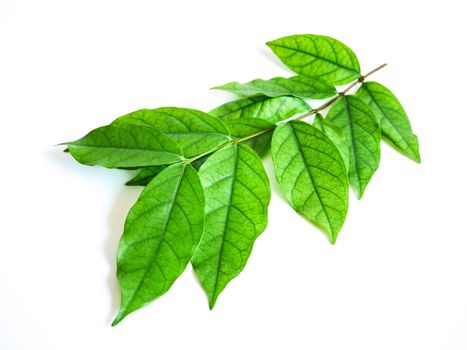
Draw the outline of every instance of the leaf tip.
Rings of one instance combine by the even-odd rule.
[[[209,310],[213,310],[214,307],[216,303],[216,299],[212,300],[210,300],[209,303]]]
[[[114,327],[120,323],[123,319],[125,316],[120,313],[119,313],[115,319],[113,321],[111,325],[113,327]]]
[[[131,311],[129,312],[127,312],[127,310],[120,308],[120,309],[117,315],[110,326],[114,327],[120,323],[124,318],[126,318]]]
[[[273,48],[271,47],[274,46],[274,41],[269,41],[265,43],[269,48]]]
[[[331,245],[335,245],[337,240],[337,235],[330,235],[330,241]]]
[[[416,162],[417,164],[421,164],[421,157],[418,151],[413,158],[412,156],[412,160]]]

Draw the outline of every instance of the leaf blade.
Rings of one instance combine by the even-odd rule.
[[[413,133],[408,116],[400,103],[394,94],[384,86],[375,82],[364,82],[355,95],[362,99],[370,108],[378,119],[381,127],[382,138],[392,145],[401,153],[419,164],[421,160],[419,149],[418,137]]]
[[[238,120],[242,118],[256,118],[264,120],[271,123],[275,123],[289,118],[298,113],[307,112],[311,110],[311,109],[306,102],[295,97],[287,96],[273,97],[273,98],[263,95],[258,95],[226,103],[210,111],[209,114],[213,116],[222,119],[224,122]]]
[[[335,39],[320,35],[305,34],[301,35],[294,35],[283,37],[267,43],[267,44],[285,65],[293,71],[297,73],[317,77],[337,85],[346,84],[358,78],[360,74],[360,66],[357,58],[351,49]]]
[[[301,98],[318,99],[322,99],[334,96],[337,92],[334,86],[319,78],[302,75],[298,75],[288,78],[278,77],[267,80],[260,79],[256,79],[244,84],[233,82],[220,86],[215,87],[212,89],[224,90],[242,96],[249,96],[261,94],[271,97],[285,96],[289,95]]]
[[[190,260],[202,234],[204,219],[204,196],[197,172],[191,166],[184,164],[174,164],[161,172],[144,190],[135,205],[130,209],[118,250],[117,275],[121,288],[122,300],[119,312],[112,325],[116,325],[132,312],[151,302],[166,292],[183,271]]]
[[[350,161],[349,174],[351,186],[355,188],[359,199],[362,197],[366,187],[379,166],[380,156],[380,130],[379,125],[375,117],[367,105],[357,97],[351,96],[344,96],[333,105],[329,111],[326,119],[340,127],[344,134],[345,140],[349,149]]]
[[[151,127],[158,129],[174,139],[181,147],[186,157],[191,157],[205,152],[215,148],[229,141],[230,137],[226,126],[222,121],[203,112],[194,109],[171,107],[162,107],[155,109],[144,109],[133,112],[116,119],[112,124],[117,125],[127,124],[140,125]]]
[[[272,153],[276,178],[291,206],[299,213],[303,215],[311,222],[321,228],[328,234],[330,241],[334,244],[343,225],[348,210],[348,185],[347,170],[339,151],[329,138],[318,129],[306,123],[294,121],[285,123],[277,127],[274,133],[272,143]]]
[[[115,125],[109,125],[95,129],[80,139],[72,142],[65,143],[68,147],[70,154],[79,162],[86,165],[101,165],[108,168],[141,167],[175,163],[183,159],[183,153],[179,146],[171,139],[161,132],[155,129],[141,126]]]
[[[260,159],[252,149],[243,145],[229,145],[214,153],[200,169],[200,178],[205,192],[206,204],[205,230],[192,260],[192,264],[200,282],[209,297],[209,308],[213,308],[219,295],[230,281],[238,275],[243,269],[251,252],[255,239],[263,232],[267,225],[267,209],[270,199],[270,191],[269,182]]]

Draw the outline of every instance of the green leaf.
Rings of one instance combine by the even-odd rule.
[[[228,127],[232,136],[239,138],[245,137],[268,129],[272,129],[260,135],[242,142],[242,144],[247,145],[254,149],[260,157],[264,157],[270,149],[271,140],[274,126],[275,125],[262,119],[252,118],[240,118],[242,119],[226,121],[226,124]]]
[[[141,167],[174,163],[183,160],[183,155],[182,151],[176,142],[160,131],[149,127],[133,125],[110,125],[95,129],[82,138],[73,142],[65,143],[68,147],[71,154],[78,162],[88,165],[101,165],[108,168],[116,168]]]
[[[359,89],[356,95],[364,101],[370,108],[379,121],[381,129],[382,137],[404,155],[418,163],[422,162],[421,161],[419,150],[419,145],[417,136],[413,134],[409,119],[401,104],[391,91],[379,83],[373,82],[365,82]]]
[[[288,95],[301,98],[322,99],[334,96],[337,92],[334,86],[319,78],[302,75],[298,75],[290,78],[286,78],[278,77],[268,80],[257,79],[244,84],[233,82],[213,88],[231,92],[240,96],[249,96],[258,94],[262,94],[271,97],[284,96]]]
[[[125,183],[125,185],[130,186],[145,186],[156,176],[163,170],[167,167],[160,165],[162,166],[157,166],[144,168],[139,171],[136,176],[135,176],[130,180]]]
[[[255,240],[265,229],[267,225],[267,212],[271,193],[268,179],[260,159],[256,153],[248,146],[231,144],[217,151],[204,163],[199,172],[201,181],[205,192],[206,206],[205,228],[201,241],[191,261],[201,284],[208,295],[210,308],[213,308],[219,295],[230,281],[240,273],[244,267],[251,252]]]
[[[326,135],[334,144],[338,149],[341,154],[342,158],[343,159],[347,169],[349,168],[349,161],[350,157],[349,153],[349,149],[345,141],[345,138],[341,129],[336,125],[326,120],[319,114],[316,114],[313,122],[313,126],[318,129]]]
[[[350,159],[350,166],[349,170],[350,184],[356,189],[358,198],[362,197],[365,189],[379,165],[380,155],[380,129],[376,118],[369,108],[363,101],[356,97],[352,96],[344,96],[332,106],[327,116],[327,120],[337,125],[343,131],[346,143],[349,149]]]
[[[289,96],[284,96],[271,98],[263,95],[246,98],[227,103],[209,112],[209,114],[225,121],[231,121],[243,118],[255,118],[262,119],[271,123],[275,123],[289,118],[299,113],[311,111],[311,109],[306,102],[298,98]]]
[[[124,232],[119,245],[118,254],[118,266],[117,275],[121,288],[122,299],[119,313],[113,323],[115,325],[132,312],[144,306],[165,293],[184,270],[189,262],[202,235],[204,219],[204,202],[203,191],[197,173],[190,165],[182,164],[175,164],[165,169],[145,188],[137,202],[131,209],[126,220]]]
[[[162,131],[179,143],[186,157],[191,157],[208,151],[228,142],[230,139],[227,128],[222,121],[203,112],[191,109],[171,107],[165,107],[154,109],[144,109],[128,114],[117,119],[113,123],[113,125],[130,124],[153,127]]]
[[[293,71],[299,74],[307,75],[321,78],[333,84],[338,85],[345,84],[357,79],[360,75],[360,66],[357,58],[351,49],[335,39],[326,36],[305,34],[303,35],[294,35],[281,38],[267,43],[267,44],[285,65]]]
[[[272,141],[272,155],[276,178],[291,206],[310,221],[322,229],[329,235],[330,241],[334,244],[345,220],[348,207],[348,183],[347,170],[339,151],[332,141],[318,129],[304,122],[294,121],[277,126]]]

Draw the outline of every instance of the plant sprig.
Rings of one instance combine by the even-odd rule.
[[[405,156],[419,163],[420,158],[418,142],[404,109],[391,91],[379,83],[365,81],[370,76],[387,65],[381,65],[362,76],[359,62],[353,51],[342,43],[327,36],[306,34],[288,36],[267,43],[280,60],[297,75],[288,78],[256,79],[244,84],[233,82],[214,88],[236,93],[240,98],[222,105],[207,113],[192,109],[171,107],[138,110],[118,118],[110,124],[93,130],[79,140],[65,143],[71,155],[81,164],[140,170],[126,185],[146,186],[128,214],[118,249],[117,272],[122,297],[120,309],[113,325],[166,292],[191,262],[212,308],[227,284],[243,271],[257,237],[266,229],[271,190],[261,159],[271,152],[276,179],[292,208],[326,233],[331,243],[335,243],[344,224],[348,208],[349,187],[354,188],[360,200],[378,166],[380,159],[380,140],[384,139]],[[329,99],[319,107],[311,108],[305,99]],[[349,84],[339,93],[335,86]],[[315,116],[311,124],[304,121],[309,116]],[[354,96],[348,93],[359,85]],[[326,117],[320,114],[329,108]]]

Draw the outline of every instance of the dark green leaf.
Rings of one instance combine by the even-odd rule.
[[[336,85],[341,85],[357,79],[360,75],[360,66],[358,60],[352,50],[342,43],[330,37],[318,35],[305,34],[303,35],[294,35],[281,38],[267,43],[267,44],[286,66],[296,73],[306,75],[317,77]]]
[[[259,95],[226,103],[208,113],[225,121],[230,121],[237,120],[241,118],[255,118],[262,119],[271,123],[275,123],[289,118],[298,113],[306,112],[311,109],[306,102],[298,98],[289,96],[284,96],[271,98],[263,95]]]
[[[72,156],[79,162],[88,165],[101,165],[105,167],[112,168],[145,167],[150,166],[175,163],[183,159],[182,151],[176,142],[160,131],[156,129],[148,127],[135,125],[110,125],[95,129],[85,136],[77,141],[66,143]]]
[[[344,223],[348,207],[348,180],[346,167],[338,149],[328,137],[316,128],[306,123],[294,121],[277,126],[272,141],[272,154],[276,178],[291,206],[297,211],[328,234],[331,242],[335,243],[338,234]]]
[[[115,125],[128,124],[141,125],[153,127],[162,131],[177,141],[182,149],[186,157],[191,157],[208,151],[228,142],[230,138],[226,127],[222,121],[203,112],[191,109],[171,107],[163,107],[163,108],[139,110],[116,119],[113,123]]]
[[[270,148],[271,141],[274,124],[261,119],[253,118],[240,118],[242,119],[226,121],[226,125],[227,125],[230,131],[231,135],[237,138],[241,138],[270,129],[270,130],[260,135],[250,139],[242,142],[242,144],[248,145],[256,151],[260,157],[264,157],[266,155]]]
[[[349,149],[350,160],[349,169],[350,184],[356,189],[358,198],[362,197],[365,189],[379,165],[380,155],[380,129],[377,121],[374,115],[366,104],[358,98],[353,96],[344,96],[332,106],[327,116],[327,120],[337,125],[343,131],[346,143]]]
[[[418,163],[421,161],[420,156],[418,138],[412,131],[409,119],[401,104],[391,91],[379,83],[373,82],[365,82],[359,89],[356,95],[364,101],[370,108],[379,121],[381,129],[382,137],[392,145],[400,152]]]
[[[156,176],[163,170],[167,167],[160,165],[162,166],[157,166],[144,168],[140,170],[136,176],[135,176],[130,180],[125,183],[128,186],[145,186]]]
[[[298,75],[290,78],[286,78],[278,77],[268,80],[257,79],[244,84],[233,82],[213,88],[231,92],[240,96],[248,96],[260,94],[272,97],[283,96],[289,95],[301,98],[322,99],[334,96],[337,92],[334,86],[319,78],[302,75]]]
[[[350,157],[349,153],[349,149],[342,131],[338,126],[326,120],[318,113],[315,117],[313,124],[314,128],[315,127],[324,133],[336,146],[341,154],[347,169],[349,168],[349,161]]]
[[[232,144],[221,149],[212,155],[200,169],[200,177],[205,193],[206,205],[205,229],[199,245],[193,257],[192,263],[200,281],[209,298],[209,307],[213,308],[219,295],[230,281],[240,273],[244,267],[251,252],[255,240],[265,229],[267,225],[267,212],[270,199],[270,189],[269,182],[260,159],[249,146]]]
[[[145,188],[137,202],[131,209],[126,220],[124,232],[119,245],[118,254],[118,269],[117,274],[121,289],[122,299],[119,313],[113,323],[115,325],[132,312],[149,303],[166,292],[186,267],[192,256],[202,234],[204,217],[204,202],[203,191],[197,173],[190,165],[182,164],[175,164],[165,169]]]

